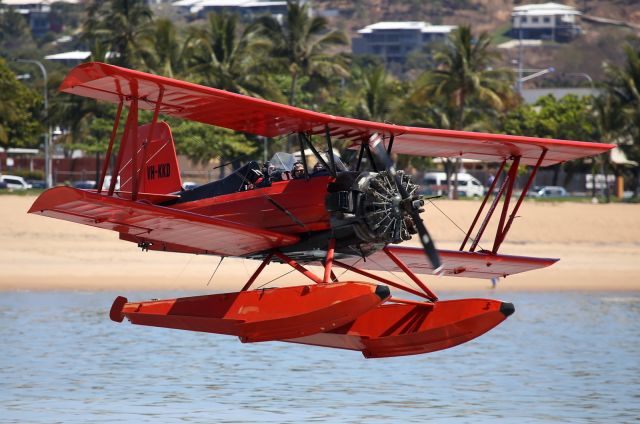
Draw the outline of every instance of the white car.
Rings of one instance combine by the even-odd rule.
[[[448,185],[445,172],[429,172],[424,175],[422,183],[427,193],[437,195],[442,195],[448,190],[453,190],[454,182],[454,176],[452,175]],[[458,173],[458,193],[459,197],[481,197],[484,195],[485,189],[478,179],[467,173]]]
[[[23,177],[11,175],[1,175],[0,180],[6,184],[8,189],[20,189],[18,190],[28,189],[32,188],[32,185],[27,183]]]
[[[560,197],[565,197],[568,195],[566,189],[560,186],[546,186],[541,188],[535,193],[535,197],[541,198]]]

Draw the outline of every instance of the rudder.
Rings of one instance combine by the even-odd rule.
[[[138,171],[138,192],[160,194],[167,194],[182,190],[182,182],[177,161],[175,146],[170,127],[166,122],[157,122],[153,131],[153,136],[149,137],[151,123],[137,127],[137,139],[135,144],[137,152],[135,166]],[[132,170],[134,165],[133,156],[134,145],[128,142],[124,150],[123,164],[120,170],[121,191],[133,191],[133,181]]]

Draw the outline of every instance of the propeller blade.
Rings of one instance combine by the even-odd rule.
[[[441,272],[442,263],[434,243],[417,209],[413,208],[410,213],[416,226],[422,244],[426,255],[434,269],[434,274]],[[384,164],[387,171],[393,179],[398,190],[403,200],[410,197],[396,171],[394,162],[389,155],[382,142],[382,137],[377,133],[370,141],[370,145],[373,144],[373,148],[376,155]]]

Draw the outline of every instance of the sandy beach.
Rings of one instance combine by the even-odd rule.
[[[141,252],[135,244],[118,240],[117,233],[26,213],[36,197],[6,195],[0,198],[0,290],[191,290],[214,291],[239,289],[260,263],[254,261],[238,259],[225,259],[213,280],[207,284],[220,258],[160,252]],[[624,204],[553,203],[528,201],[522,207],[507,239],[500,251],[507,254],[561,258],[558,263],[548,268],[512,276],[500,280],[497,290],[640,290],[640,205]],[[423,216],[439,248],[457,249],[464,235],[441,211],[463,228],[467,228],[479,206],[479,201],[457,201],[438,200],[435,206],[429,203]],[[424,281],[436,291],[485,289],[491,286],[487,280],[425,276]],[[260,277],[256,287],[290,270],[286,265],[271,265]],[[308,283],[304,277],[292,273],[270,284],[277,286]],[[495,227],[489,226],[483,246],[490,247]],[[347,272],[341,279],[361,279]]]

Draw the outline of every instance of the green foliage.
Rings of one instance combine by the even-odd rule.
[[[486,32],[474,37],[469,26],[463,26],[452,32],[447,43],[443,44],[434,55],[434,61],[439,64],[437,68],[429,70],[422,74],[412,95],[412,101],[422,101],[428,103],[437,103],[442,113],[447,114],[447,122],[452,129],[464,129],[469,127],[468,116],[475,110],[477,115],[479,109],[502,110],[513,95],[510,82],[510,71],[503,69],[495,69],[494,66],[500,54],[491,48],[491,38]]]
[[[182,72],[184,68],[184,59],[182,49],[182,44],[176,27],[170,19],[157,19],[153,24],[150,30],[145,34],[145,38],[142,43],[141,52],[144,62],[148,70],[156,74],[166,76],[172,78]]]
[[[608,101],[612,107],[612,115],[617,118],[614,122],[609,121],[611,132],[617,134],[622,138],[620,146],[630,160],[640,162],[640,48],[627,44],[624,48],[626,59],[624,67],[608,66],[604,67],[607,77],[606,85]],[[640,197],[640,166],[635,166],[635,177],[632,185],[635,198]],[[636,39],[636,43],[640,40]]]
[[[88,6],[88,15],[83,28],[83,37],[92,46],[99,43],[106,50],[115,53],[110,60],[113,64],[131,68],[139,68],[142,63],[141,56],[141,44],[146,38],[151,28],[151,23],[153,15],[145,0],[110,0],[106,1],[95,1]]]
[[[250,28],[240,31],[237,15],[218,14],[210,13],[207,18],[206,26],[189,28],[184,54],[188,73],[198,82],[228,91],[276,100],[281,99],[280,94],[275,85],[269,78],[265,70],[268,66],[268,54],[270,47],[269,41],[259,37],[254,29]]]
[[[39,147],[39,136],[45,131],[41,121],[42,97],[16,79],[16,75],[10,70],[4,60],[0,57],[0,147]]]
[[[22,15],[17,12],[12,8],[4,8],[0,10],[0,50],[5,51],[17,50],[29,46],[27,45],[33,44],[32,36],[26,20]]]
[[[282,70],[287,69],[291,77],[291,82],[289,92],[289,104],[294,105],[300,77],[311,76],[326,79],[335,75],[348,76],[347,65],[347,56],[341,55],[329,54],[330,49],[337,46],[350,44],[348,38],[344,32],[330,29],[326,18],[318,16],[311,17],[309,11],[309,3],[301,3],[297,0],[287,0],[288,8],[286,19],[282,22],[269,15],[258,18],[254,25],[258,32],[273,43],[272,51],[273,57],[277,59]]]
[[[208,164],[212,159],[229,159],[252,154],[256,152],[257,147],[248,141],[244,135],[222,128],[205,125],[189,121],[178,121],[179,123],[171,125],[176,146],[177,153],[185,155],[190,159],[196,163]]]
[[[592,117],[592,109],[590,99],[582,99],[574,95],[568,95],[558,100],[551,94],[538,100],[534,106],[528,105],[522,105],[508,112],[502,122],[502,132],[509,134],[547,138],[590,141],[598,139],[598,128]]]

